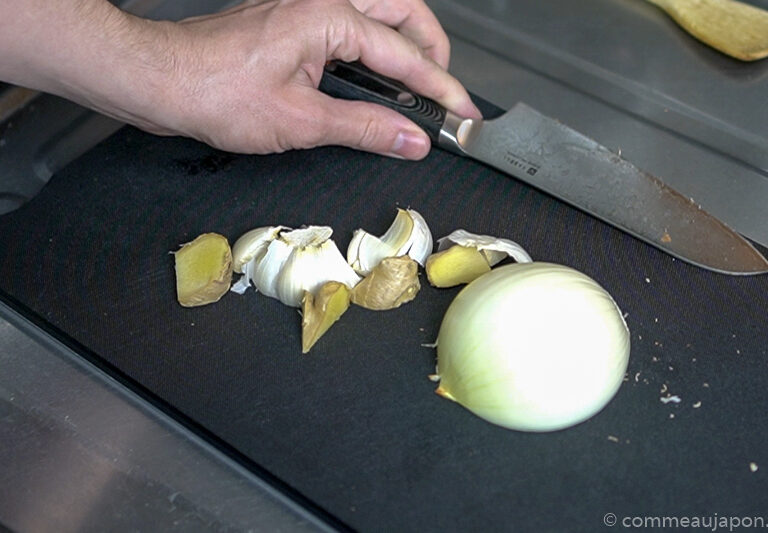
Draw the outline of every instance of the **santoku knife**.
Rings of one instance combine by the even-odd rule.
[[[320,90],[334,97],[378,103],[402,113],[425,130],[435,146],[482,162],[550,194],[686,262],[721,273],[746,275],[768,273],[768,262],[747,240],[705,211],[693,201],[667,186],[659,179],[639,169],[598,143],[522,103],[517,104],[499,118],[488,120],[462,119],[435,102],[412,92],[400,83],[375,73],[358,63],[329,62],[320,84]]]

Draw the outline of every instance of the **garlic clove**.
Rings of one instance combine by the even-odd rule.
[[[415,209],[398,209],[396,217],[386,232],[379,238],[361,229],[355,230],[347,252],[347,261],[359,274],[366,275],[385,258],[401,256],[407,254],[419,264],[423,266],[433,247],[433,238],[424,218]]]
[[[251,280],[258,291],[269,297],[278,298],[277,285],[277,281],[282,269],[294,250],[294,248],[280,239],[276,239],[270,243],[264,256],[258,261],[253,269]]]
[[[532,262],[530,255],[517,243],[508,239],[501,238],[484,235],[474,234],[462,229],[459,229],[454,231],[449,235],[438,240],[438,251],[444,250],[455,244],[467,247],[475,247],[484,254],[490,266],[493,266],[508,256],[513,258],[517,263],[527,263]]]
[[[319,245],[314,245],[301,248],[294,248],[289,258],[283,265],[276,281],[277,297],[282,303],[299,308],[305,291],[314,293],[325,283],[329,281],[337,281],[352,287],[356,285],[360,278],[345,261],[334,242],[329,239]]]
[[[395,249],[399,256],[407,252],[407,248],[414,228],[414,219],[407,210],[398,208],[396,216],[389,228],[380,239]],[[402,248],[406,248],[405,252]]]
[[[233,264],[233,271],[236,273],[243,273],[245,265],[255,260],[258,261],[264,254],[270,242],[274,240],[282,230],[290,229],[284,226],[271,226],[267,227],[261,227],[250,230],[237,239],[232,248]]]
[[[354,230],[347,254],[347,261],[358,274],[367,275],[383,258],[396,256],[397,250],[393,247],[379,238],[361,229]]]
[[[389,257],[382,260],[353,290],[351,296],[351,301],[357,305],[372,310],[386,310],[395,308],[414,299],[420,289],[420,284],[418,278],[418,263],[407,255],[397,257]]]
[[[426,260],[433,250],[433,240],[431,232],[424,218],[416,211],[412,209],[408,209],[408,213],[412,219],[414,224],[409,241],[407,254],[423,267],[425,266]],[[402,249],[400,252],[405,253]]]
[[[333,240],[329,239],[319,247],[322,251],[320,257],[320,268],[325,273],[326,281],[337,281],[343,283],[351,289],[358,284],[361,278],[347,263]]]
[[[436,287],[445,288],[469,283],[478,277],[490,271],[491,267],[485,255],[475,247],[455,244],[449,248],[430,255],[427,260],[425,270],[430,284]]]

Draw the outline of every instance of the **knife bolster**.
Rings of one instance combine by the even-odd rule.
[[[465,155],[465,150],[466,142],[476,121],[469,119],[463,118],[449,111],[446,111],[445,119],[440,129],[438,143],[441,148],[459,155]]]

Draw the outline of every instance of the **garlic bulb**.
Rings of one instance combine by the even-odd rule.
[[[243,293],[252,282],[257,290],[267,296],[279,299],[284,304],[300,308],[305,291],[313,293],[327,281],[338,281],[352,288],[357,284],[360,278],[346,262],[331,237],[332,229],[326,226],[314,226],[293,230],[280,226],[269,228],[257,228],[265,231],[252,230],[242,237],[249,235],[253,246],[236,247],[235,253],[241,253],[234,261],[242,265],[243,277],[231,290]],[[249,255],[253,250],[257,250],[249,260]],[[273,235],[271,241],[268,235]]]
[[[437,338],[439,394],[459,403],[480,417],[506,428],[528,431],[551,431],[574,425],[594,415],[606,405],[619,389],[626,371],[630,349],[629,331],[620,310],[609,294],[591,278],[571,268],[547,263],[536,262],[511,264],[499,267],[473,281],[458,294],[447,310]]]
[[[390,227],[381,237],[377,237],[361,229],[355,231],[349,245],[347,253],[347,261],[355,271],[362,275],[367,275],[385,258],[407,255],[423,266],[433,247],[433,238],[424,218],[416,211],[412,209],[398,209],[396,217]]]

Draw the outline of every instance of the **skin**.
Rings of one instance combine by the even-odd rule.
[[[105,0],[24,0],[23,5],[11,0],[0,0],[0,79],[64,97],[159,135],[184,135],[230,152],[263,154],[333,144],[408,159],[420,159],[430,151],[429,139],[412,121],[378,105],[332,99],[316,90],[327,60],[360,61],[373,70],[402,82],[413,90],[435,100],[459,115],[476,118],[481,115],[460,83],[448,71],[449,41],[434,15],[421,0],[310,0],[248,1],[226,11],[176,22],[147,20],[127,14]]]

